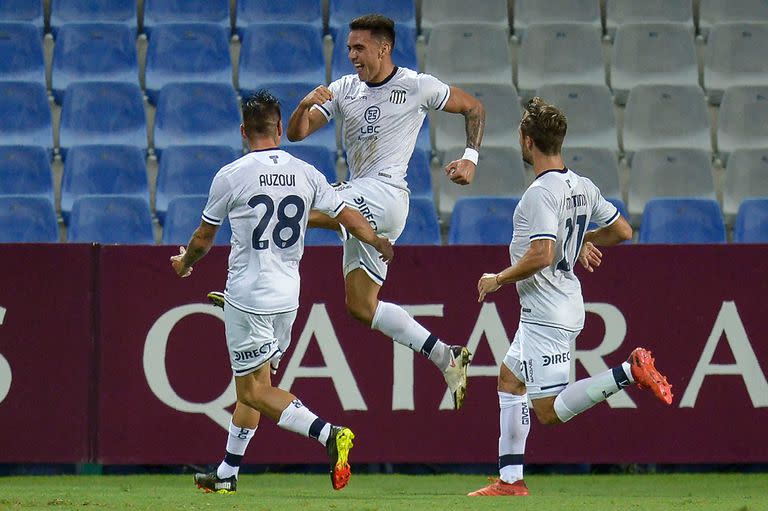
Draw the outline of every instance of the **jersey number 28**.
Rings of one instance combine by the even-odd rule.
[[[278,221],[273,230],[271,237],[276,246],[282,249],[291,247],[299,240],[301,233],[301,227],[300,222],[304,215],[305,205],[301,197],[294,195],[288,195],[281,200],[277,206],[277,213]],[[273,200],[269,195],[260,194],[250,198],[248,204],[251,208],[255,208],[259,205],[264,205],[266,210],[252,234],[252,247],[257,250],[263,250],[269,247],[270,239],[261,239],[275,211],[275,205]],[[287,228],[289,236],[285,239],[281,237],[281,232]],[[295,212],[289,215],[288,206],[295,206]]]

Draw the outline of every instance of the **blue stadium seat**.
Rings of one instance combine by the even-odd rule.
[[[329,183],[334,183],[338,181],[336,169],[336,150],[324,146],[294,145],[288,148],[281,147],[297,158],[311,164],[321,172],[326,178]]]
[[[142,94],[137,84],[132,83],[83,82],[70,84],[65,91],[61,113],[61,122],[59,138],[59,144],[63,153],[72,146],[99,144],[131,145],[142,148],[147,148],[147,131]]]
[[[49,153],[45,148],[37,146],[0,146],[0,195],[33,195],[45,197],[54,205],[53,178]]]
[[[77,199],[73,205],[67,238],[68,242],[86,243],[119,244],[153,244],[154,240],[150,209],[146,200],[136,197],[129,197],[117,195],[87,195]]]
[[[169,202],[162,237],[162,244],[186,245],[194,232],[201,222],[201,216],[207,202],[208,195],[187,195],[175,197]],[[214,241],[214,245],[229,245],[232,234],[229,220],[225,219],[218,231]]]
[[[85,145],[70,148],[65,158],[61,189],[61,213],[66,225],[75,200],[84,195],[120,195],[141,198],[149,205],[149,192],[144,151],[134,146],[112,145]]]
[[[441,245],[440,228],[437,213],[434,202],[431,198],[423,197],[411,197],[408,215],[405,228],[397,240],[397,245]]]
[[[321,29],[323,24],[322,0],[284,0],[280,1],[268,0],[237,0],[237,26],[238,32],[242,33],[242,29],[251,24],[258,23],[264,23],[285,22],[310,24]]]
[[[448,243],[452,245],[508,245],[512,239],[513,227],[513,214],[519,202],[519,198],[483,196],[478,197],[465,197],[460,199],[455,203],[451,219]]]
[[[20,81],[35,82],[45,86],[45,72],[43,54],[42,36],[38,28],[29,23],[0,23],[0,81]]]
[[[164,149],[159,160],[155,200],[155,212],[161,224],[163,224],[169,201],[178,196],[187,195],[208,195],[213,177],[220,168],[230,163],[239,157],[241,153],[228,146],[175,146]]]
[[[396,28],[396,39],[392,57],[394,63],[398,66],[407,68],[418,71],[418,67],[416,49],[416,31],[415,27],[403,26]],[[338,79],[342,76],[356,73],[348,57],[348,49],[347,45],[349,30],[345,24],[338,32],[335,37],[331,61],[331,81]]]
[[[299,23],[262,23],[248,26],[242,32],[242,42],[239,59],[239,83],[241,88],[269,87],[272,83],[297,82],[311,82],[316,86],[325,82],[325,65],[323,53],[323,36],[321,27]]]
[[[54,207],[48,198],[22,195],[24,196],[0,196],[0,243],[41,242],[58,242],[59,238],[58,227]]]
[[[430,163],[431,153],[421,148],[416,147],[414,150],[409,161],[406,179],[411,197],[427,197],[432,199],[433,195]]]
[[[643,213],[639,239],[639,243],[682,244],[711,243],[724,243],[726,239],[724,220],[717,202],[709,199],[676,199],[655,199],[648,202]]]
[[[329,0],[329,27],[331,35],[335,38],[339,30],[347,26],[354,18],[371,13],[380,13],[394,20],[396,24],[395,28],[398,33],[403,26],[416,30],[416,12],[414,0]]]
[[[33,24],[39,31],[41,36],[44,29],[44,23],[43,2],[36,0],[3,0],[0,4],[0,21],[5,22],[25,22]]]
[[[51,13],[50,24],[55,35],[59,28],[66,23],[119,23],[131,29],[135,38],[137,26],[137,0],[53,0],[51,4]]]
[[[316,228],[307,229],[304,240],[305,246],[341,246],[342,242],[337,232],[328,229]]]
[[[52,150],[53,146],[53,138],[51,118],[51,112],[45,87],[41,84],[28,82],[0,82],[0,119],[4,119],[0,126],[0,145],[37,145]]]
[[[198,83],[170,84],[165,86],[158,95],[155,123],[154,140],[155,151],[159,151],[173,145],[225,145],[237,151],[242,151],[242,142],[240,131],[241,116],[235,91],[231,86],[220,84]]]
[[[232,85],[232,65],[229,50],[227,33],[221,26],[205,23],[176,23],[159,25],[153,29],[149,38],[146,61],[145,88],[150,102],[156,104],[158,91],[166,84],[188,82],[206,82]]]
[[[755,198],[743,200],[739,208],[734,229],[734,242],[743,243],[768,243],[768,198]]]
[[[229,9],[230,0],[145,0],[144,5],[143,30],[149,33],[158,25],[164,23],[214,23],[219,25],[229,32],[231,28]]]
[[[138,83],[138,65],[134,32],[125,25],[102,23],[90,23],[76,24],[65,24],[59,29],[53,56],[52,85],[54,96],[57,103],[61,104],[63,92],[70,83],[89,81]]]

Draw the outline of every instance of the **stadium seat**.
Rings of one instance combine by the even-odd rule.
[[[458,199],[468,196],[480,196],[485,195],[492,196],[521,197],[528,185],[527,179],[524,169],[520,151],[512,145],[504,147],[483,147],[480,152],[478,164],[478,170],[471,185],[467,186],[456,185],[445,178],[440,180],[439,187],[439,210],[441,218],[445,221],[449,219],[455,203]],[[446,151],[448,158],[452,159],[462,154],[465,146],[463,143]]]
[[[768,243],[768,198],[745,199],[740,205],[734,229],[733,237],[733,241],[739,243]]]
[[[138,83],[138,64],[136,50],[135,33],[125,25],[101,23],[75,24],[65,24],[59,29],[53,55],[52,74],[52,86],[56,103],[61,104],[64,91],[70,83],[90,81]]]
[[[418,67],[416,51],[416,29],[405,26],[397,29],[395,46],[392,58],[395,65],[418,71]],[[334,43],[331,60],[331,82],[343,76],[354,73],[354,69],[348,58],[348,53],[347,44],[349,32],[348,28],[342,27],[337,33]]]
[[[726,239],[725,228],[722,215],[717,202],[713,200],[690,198],[676,198],[674,199],[653,199],[647,203],[643,214],[639,237],[639,243],[682,244],[709,243],[724,243]]]
[[[703,92],[699,87],[688,86],[641,85],[630,90],[624,116],[623,147],[626,153],[645,148],[691,148],[711,151],[711,139],[709,123],[709,115]]]
[[[518,57],[517,88],[524,101],[530,98],[537,89],[550,83],[563,83],[585,85],[605,85],[605,67],[602,53],[601,30],[591,25],[574,23],[566,24],[543,24],[530,26],[521,42]]]
[[[267,23],[284,22],[309,24],[322,30],[323,24],[322,0],[299,0],[285,1],[263,0],[237,0],[237,27],[240,34],[247,25],[258,23]]]
[[[483,144],[483,148],[491,146],[505,147],[511,145],[517,147],[519,138],[517,129],[522,115],[517,93],[512,85],[493,84],[459,83],[453,84],[482,101],[487,112]],[[462,116],[441,112],[435,112],[432,117],[435,127],[435,147],[438,152],[443,152],[449,147],[466,144],[466,134],[465,121]]]
[[[70,148],[65,158],[61,189],[61,213],[66,225],[69,220],[69,215],[76,199],[85,195],[120,195],[141,198],[149,205],[149,194],[146,163],[144,152],[136,146],[106,145],[87,145]]]
[[[618,27],[626,24],[643,23],[670,23],[677,24],[685,28],[689,33],[693,34],[694,28],[692,0],[606,0],[606,32],[609,37],[613,38]]]
[[[36,146],[0,146],[0,195],[33,195],[45,197],[54,205],[53,177],[49,153],[45,148]]]
[[[700,4],[699,9],[699,31],[706,39],[711,29],[715,24],[728,23],[768,22],[768,4],[763,0],[699,0]]]
[[[477,197],[466,197],[456,201],[451,218],[448,242],[449,245],[507,245],[511,242],[513,230],[513,218],[515,209],[519,202],[518,198],[488,196],[481,196]]]
[[[628,204],[630,213],[634,215],[642,213],[647,201],[659,197],[695,197],[715,200],[716,196],[710,152],[698,149],[667,149],[648,149],[638,150],[632,157],[629,183]]]
[[[51,14],[50,23],[55,35],[61,26],[67,23],[118,23],[132,29],[134,38],[136,36],[137,24],[137,0],[52,0],[51,5]]]
[[[468,2],[464,0],[422,0],[421,13],[421,34],[428,38],[431,30],[436,25],[447,23],[488,23],[509,30],[507,0],[485,0],[481,2]]]
[[[44,21],[43,2],[35,0],[3,0],[0,4],[0,22],[21,22],[30,23],[38,29],[41,37],[44,29]]]
[[[562,153],[563,159],[567,167],[582,176],[589,178],[601,191],[605,197],[617,197],[621,196],[619,177],[619,164],[617,154],[615,150],[598,147],[575,147],[569,146],[563,148]]]
[[[763,23],[735,24],[719,24],[714,26],[710,32],[705,51],[704,68],[704,83],[710,103],[719,104],[725,89],[735,86],[768,86],[768,61],[765,54],[768,43],[768,22]]]
[[[268,87],[273,83],[296,82],[309,82],[317,85],[325,83],[325,65],[323,53],[323,36],[321,27],[300,23],[260,23],[243,28],[241,39],[242,44],[239,59],[239,79],[240,88]],[[308,89],[305,94],[312,90]]]
[[[142,95],[138,85],[133,83],[80,82],[70,84],[65,91],[61,112],[60,147],[64,153],[71,146],[101,144],[130,145],[142,148],[147,148],[147,135],[145,115]]]
[[[329,183],[334,183],[338,181],[336,167],[336,161],[337,157],[335,149],[323,146],[303,145],[297,144],[290,147],[281,146],[281,148],[287,151],[295,157],[300,159],[312,165],[324,175]]]
[[[398,238],[396,242],[398,246],[407,245],[441,245],[440,227],[437,214],[433,200],[426,197],[410,197],[408,216],[404,230]]]
[[[717,132],[717,149],[722,160],[727,160],[728,154],[737,149],[762,148],[768,146],[768,85],[753,87],[747,86],[733,87],[726,90],[718,113]]]
[[[40,197],[24,195],[18,196],[0,196],[0,243],[45,242],[59,242],[59,235],[57,222],[53,204],[47,197]]]
[[[479,82],[512,85],[512,68],[509,57],[509,43],[507,30],[503,27],[480,23],[472,24],[466,23],[446,24],[437,25],[432,29],[425,53],[425,71],[449,83],[459,82],[470,83]]]
[[[220,25],[229,34],[231,27],[229,9],[230,0],[144,0],[143,30],[151,33],[157,25],[165,23],[212,23]]]
[[[162,244],[187,245],[193,233],[201,223],[201,217],[209,196],[205,195],[186,195],[176,197],[170,200],[162,233]],[[225,219],[218,231],[214,241],[215,245],[225,246],[230,244],[232,234],[229,220]]]
[[[206,23],[175,23],[157,26],[152,30],[147,47],[145,84],[147,95],[151,103],[156,104],[158,91],[164,86],[170,83],[203,82],[232,85],[232,65],[230,57],[227,34],[222,26]]]
[[[46,86],[42,39],[39,29],[30,23],[8,23],[2,22],[0,26],[0,81],[35,82]]]
[[[73,205],[67,237],[68,242],[83,243],[122,244],[153,244],[154,240],[150,209],[146,200],[138,197],[114,195],[88,195],[78,198]]]
[[[514,31],[518,39],[524,39],[526,31],[531,25],[556,23],[577,23],[587,25],[598,31],[602,32],[602,26],[599,0],[548,0],[544,3],[540,0],[514,0]]]
[[[305,246],[341,246],[342,242],[337,232],[328,229],[318,228],[311,228],[306,231],[304,240]]]
[[[429,152],[417,147],[413,152],[408,163],[408,168],[406,178],[411,197],[427,197],[432,199],[433,195],[430,164],[431,156]]]
[[[187,195],[208,195],[213,177],[221,168],[241,156],[241,153],[227,146],[173,146],[167,148],[161,153],[158,168],[155,201],[155,212],[162,226],[170,200],[178,196]]]
[[[52,150],[53,146],[53,137],[51,119],[51,112],[45,86],[39,83],[25,82],[0,82],[0,117],[3,121],[0,125],[0,145],[37,145]]]
[[[618,140],[614,107],[611,93],[606,85],[544,85],[537,90],[536,94],[548,102],[555,105],[564,112],[567,117],[568,125],[567,134],[564,141],[564,147],[599,147],[618,152]]]
[[[329,27],[331,35],[335,38],[339,30],[347,26],[354,18],[371,13],[380,13],[394,20],[396,24],[396,32],[403,26],[415,30],[416,26],[416,12],[414,0],[329,0]]]
[[[692,30],[684,25],[665,23],[624,24],[617,28],[613,49],[610,79],[616,102],[624,105],[629,89],[637,85],[649,84],[698,86],[698,72],[696,52]]]
[[[728,159],[728,165],[724,172],[723,191],[723,210],[726,215],[736,215],[739,205],[743,199],[750,197],[768,197],[768,142],[765,147],[761,149],[740,149],[733,152]]]
[[[211,83],[189,83],[187,84],[168,84],[159,92],[155,119],[154,146],[156,151],[161,151],[165,148],[174,145],[225,145],[242,152],[242,139],[240,133],[241,116],[235,91],[231,86]]]

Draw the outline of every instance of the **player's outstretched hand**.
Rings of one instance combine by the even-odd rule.
[[[300,105],[307,109],[311,108],[314,105],[321,105],[333,98],[333,94],[326,86],[320,85],[314,89],[304,97],[300,103]]]
[[[602,258],[602,253],[592,242],[586,242],[582,247],[578,259],[579,261],[586,270],[590,272],[594,272],[594,269],[600,266]]]
[[[177,275],[183,278],[188,277],[192,272],[192,267],[188,267],[183,263],[182,259],[186,251],[185,247],[181,246],[179,248],[179,254],[175,255],[170,258],[171,263]]]
[[[491,273],[484,273],[478,282],[477,288],[479,293],[478,302],[482,302],[487,294],[492,293],[496,291],[501,287],[498,283],[497,278],[497,274]]]
[[[380,253],[380,259],[388,264],[392,260],[394,256],[394,252],[393,247],[390,241],[385,237],[378,237],[378,240],[375,246],[376,250]]]
[[[451,161],[444,169],[446,174],[452,182],[461,185],[467,185],[472,182],[476,170],[476,166],[472,161],[464,159]]]

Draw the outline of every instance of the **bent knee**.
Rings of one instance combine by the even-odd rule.
[[[535,414],[540,424],[546,425],[550,425],[559,424],[562,422],[559,418],[555,412],[553,406],[545,409],[538,409],[534,408]]]
[[[346,307],[349,314],[356,320],[370,326],[372,323],[375,310],[375,305],[361,300],[352,299],[348,297],[346,300]]]

